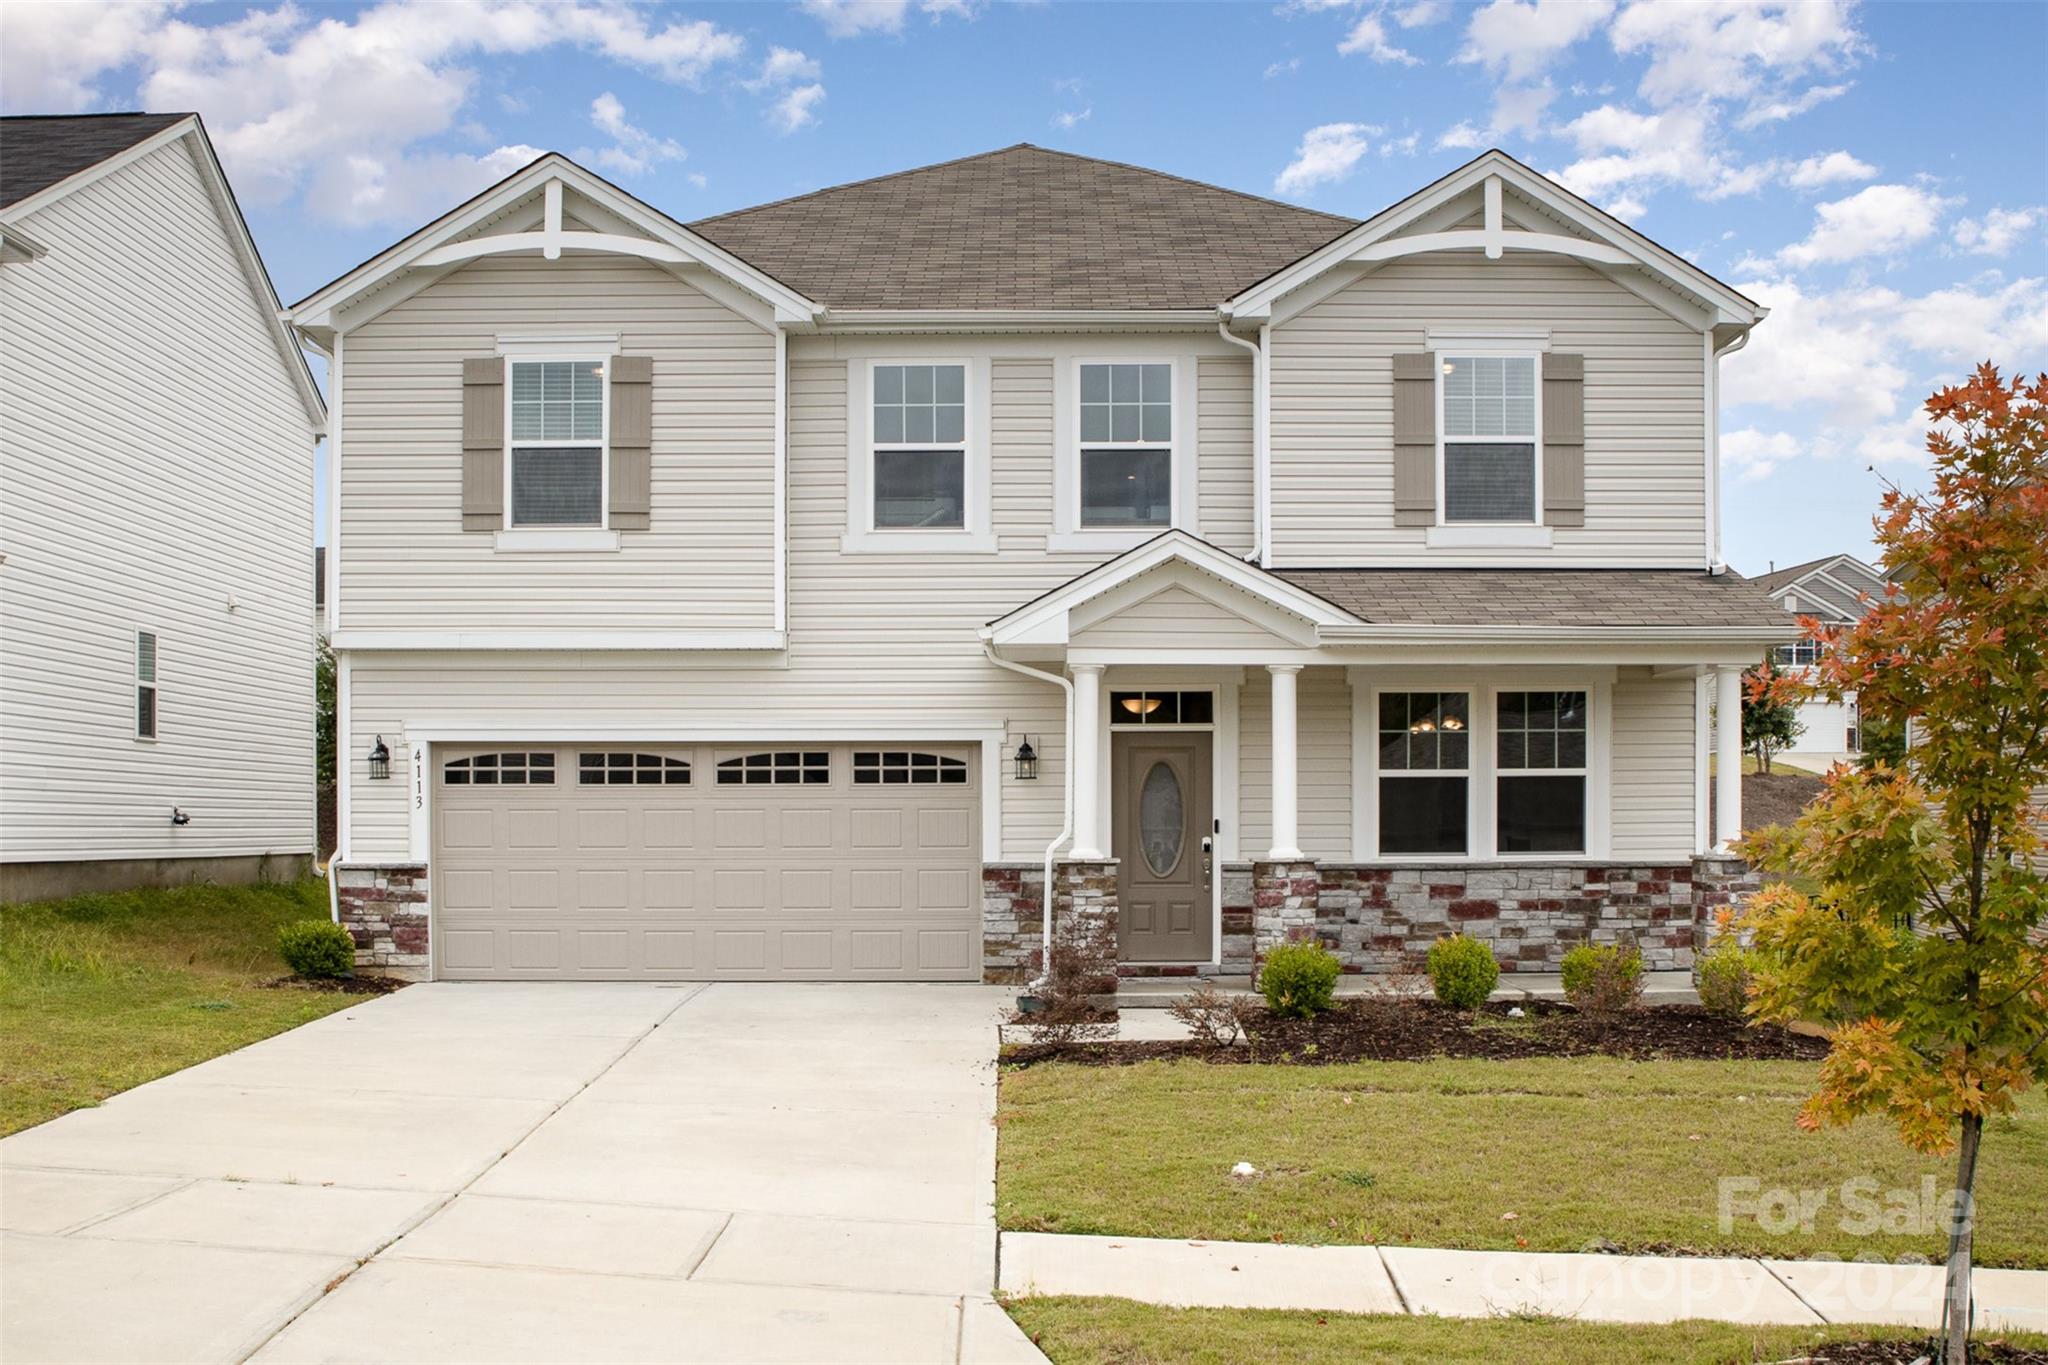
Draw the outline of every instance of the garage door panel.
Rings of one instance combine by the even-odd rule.
[[[980,802],[973,748],[936,746],[878,755],[861,745],[813,746],[608,746],[593,764],[579,746],[529,747],[489,765],[489,746],[450,747],[435,764],[473,758],[463,783],[436,782],[433,940],[439,971],[451,977],[537,979],[976,978],[979,966]],[[719,783],[714,758],[740,760],[742,781]]]

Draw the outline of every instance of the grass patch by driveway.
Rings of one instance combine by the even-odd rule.
[[[1803,1358],[1825,1342],[1872,1340],[1909,1342],[1923,1338],[1909,1329],[1758,1327],[1695,1321],[1656,1325],[1602,1324],[1539,1318],[1455,1319],[1277,1311],[1164,1308],[1117,1298],[1043,1298],[1012,1299],[1004,1306],[1055,1365],[1236,1365],[1248,1361],[1286,1361],[1300,1365],[1350,1365],[1354,1362],[1429,1362],[1433,1365],[1492,1365],[1504,1361],[1569,1361],[1579,1365],[1700,1365],[1709,1362],[1781,1361]],[[2048,1338],[2026,1334],[1997,1340],[2036,1350],[2048,1348]],[[1986,1360],[2012,1359],[1980,1348]]]
[[[160,1076],[307,1022],[360,1001],[360,995],[265,988],[261,983],[287,973],[275,945],[280,923],[329,915],[324,882],[310,880],[292,884],[245,887],[200,886],[76,897],[68,900],[0,905],[0,1134],[15,1132]]]
[[[1778,1256],[1941,1256],[1938,1231],[1853,1233],[1840,1186],[1866,1176],[1877,1193],[1948,1188],[1950,1162],[1915,1156],[1878,1120],[1813,1135],[1796,1130],[1793,1116],[1815,1080],[1812,1062],[1650,1061],[1590,1058],[1363,1063],[1336,1066],[1214,1065],[1185,1060],[1107,1069],[1052,1063],[1002,1074],[997,1211],[1002,1228],[1028,1231],[1323,1244],[1400,1244],[1474,1249],[1578,1251],[1603,1238],[1625,1249]],[[2048,1094],[2026,1095],[2018,1115],[1989,1125],[1978,1180],[1977,1264],[2048,1268]],[[1828,1198],[1809,1225],[1769,1232],[1752,1216],[1719,1228],[1721,1178],[1754,1178],[1754,1192],[1824,1190]],[[1262,1175],[1232,1177],[1237,1161],[1250,1161]]]

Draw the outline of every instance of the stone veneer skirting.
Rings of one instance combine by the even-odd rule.
[[[356,945],[356,966],[376,968],[393,976],[425,976],[431,964],[429,944],[427,867],[420,863],[371,866],[342,865],[334,871],[339,922],[349,932]]]

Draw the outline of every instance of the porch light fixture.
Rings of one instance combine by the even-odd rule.
[[[1160,707],[1162,699],[1157,696],[1141,694],[1122,698],[1121,705],[1129,713],[1142,716],[1151,714]]]
[[[1014,757],[1016,779],[1020,781],[1036,780],[1038,773],[1038,757],[1027,736],[1021,742]]]
[[[373,780],[385,780],[390,778],[390,751],[381,735],[378,735],[368,758],[368,777]]]

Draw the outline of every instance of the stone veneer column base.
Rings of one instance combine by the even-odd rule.
[[[1703,953],[1717,930],[1717,921],[1722,913],[1739,911],[1746,900],[1761,887],[1761,878],[1744,858],[1728,854],[1707,854],[1694,857],[1692,865],[1695,913],[1695,944],[1697,951]]]
[[[1254,976],[1268,951],[1277,945],[1316,938],[1320,887],[1320,878],[1316,862],[1307,859],[1292,861],[1255,861],[1251,866]]]
[[[1037,979],[1042,970],[1043,930],[1043,864],[986,864],[983,870],[983,981],[992,984],[1025,984]],[[1116,860],[1061,862],[1054,864],[1053,930],[1056,941],[1085,942],[1114,962],[1119,928]],[[1107,980],[1098,987],[1103,992],[1114,991],[1114,980]]]
[[[344,865],[334,871],[339,921],[355,941],[357,968],[374,967],[384,974],[422,980],[430,974],[428,871],[424,864],[396,864],[388,865]]]

